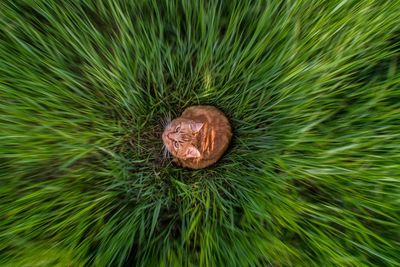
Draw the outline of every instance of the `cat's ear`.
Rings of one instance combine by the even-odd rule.
[[[200,152],[197,148],[192,145],[190,145],[186,150],[185,157],[188,158],[195,158],[200,157]]]
[[[199,132],[202,127],[203,127],[204,123],[193,122],[191,123],[190,124],[191,130],[195,132],[195,133]]]

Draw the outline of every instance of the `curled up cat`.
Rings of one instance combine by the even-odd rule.
[[[174,119],[166,126],[162,135],[162,139],[165,147],[172,155],[175,163],[184,167],[195,169],[205,168],[217,162],[222,156],[228,147],[232,137],[232,128],[227,118],[220,110],[212,106],[191,106],[184,111],[180,117]]]

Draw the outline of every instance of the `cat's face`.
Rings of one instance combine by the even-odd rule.
[[[203,123],[196,122],[192,120],[181,118],[176,118],[166,127],[162,135],[163,141],[166,147],[174,157],[182,159],[197,158],[201,156],[200,152],[195,146],[197,139],[197,135],[203,126]]]

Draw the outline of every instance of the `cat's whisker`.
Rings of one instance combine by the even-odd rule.
[[[167,115],[165,118],[165,127],[166,127],[170,124],[171,120],[171,114],[169,111]]]
[[[170,152],[169,151],[165,145],[164,143],[163,146],[163,157],[165,158],[169,158],[170,156]]]
[[[171,113],[169,112],[165,117],[161,119],[161,123],[163,127],[164,128],[165,128],[170,124],[171,120]]]
[[[164,130],[168,127],[171,122],[172,118],[171,119],[171,114],[172,113],[168,112],[165,117],[164,116],[161,120],[161,124]],[[166,144],[164,143],[163,142],[162,151],[162,155],[164,159],[170,158],[171,157],[171,153],[170,152],[167,148]]]

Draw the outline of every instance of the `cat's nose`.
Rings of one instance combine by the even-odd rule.
[[[171,140],[176,141],[180,139],[180,135],[176,133],[171,132],[173,133],[168,133],[167,137]]]

